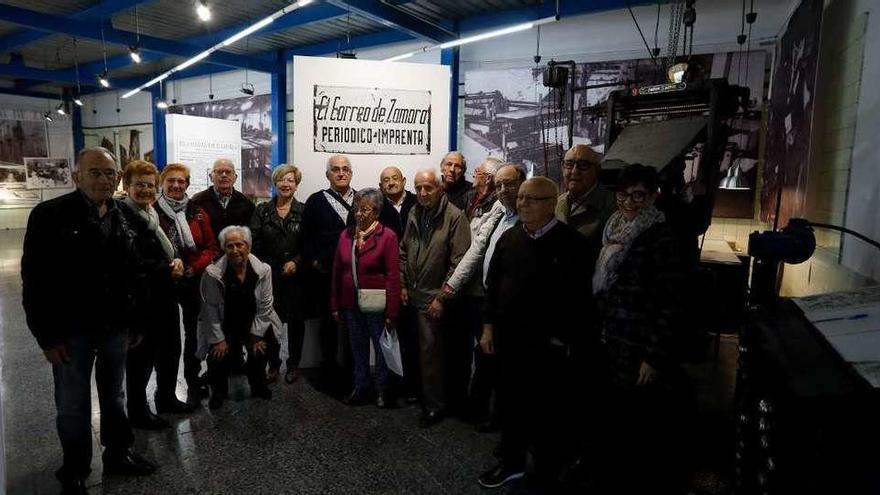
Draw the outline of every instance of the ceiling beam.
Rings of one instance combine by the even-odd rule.
[[[102,40],[102,30],[99,23],[93,22],[71,20],[56,16],[0,4],[0,17],[5,21],[47,32],[61,33],[77,37]],[[142,35],[138,39],[137,34],[108,27],[103,27],[103,37],[106,42],[126,46],[139,42],[142,50],[190,58],[207,48],[169,40]],[[207,62],[237,68],[247,68],[260,71],[271,72],[276,69],[276,64],[262,58],[250,57],[217,51],[204,60]]]
[[[340,8],[362,16],[391,28],[405,33],[413,37],[422,39],[432,42],[445,42],[457,37],[453,30],[440,27],[417,18],[376,0],[326,0],[326,2]]]
[[[150,3],[156,0],[104,0],[98,4],[68,16],[72,19],[84,21],[91,20],[99,20],[103,18],[109,18],[118,13],[140,4]],[[44,31],[28,29],[25,29],[0,39],[0,53],[8,52],[29,44],[41,40],[51,34]]]

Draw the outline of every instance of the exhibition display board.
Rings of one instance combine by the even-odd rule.
[[[190,167],[191,179],[188,191],[190,195],[205,189],[211,184],[209,174],[214,161],[225,157],[233,162],[238,176],[235,185],[236,189],[241,190],[242,171],[241,166],[241,123],[237,121],[173,114],[166,114],[167,163],[182,163]]]
[[[294,57],[293,64],[294,125],[293,162],[304,172],[297,196],[303,198],[316,191],[327,187],[325,168],[327,159],[334,154],[348,154],[353,167],[352,185],[356,188],[377,187],[381,170],[388,166],[398,166],[409,180],[410,189],[417,170],[429,167],[439,168],[440,161],[448,149],[449,124],[450,72],[448,66],[314,57]]]

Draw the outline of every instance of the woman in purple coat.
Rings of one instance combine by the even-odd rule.
[[[353,201],[353,209],[357,225],[345,229],[340,237],[334,259],[332,276],[331,309],[333,316],[349,333],[354,363],[354,389],[345,401],[349,406],[367,403],[370,390],[369,363],[371,339],[375,350],[378,395],[376,404],[380,407],[390,407],[392,402],[386,395],[388,372],[378,341],[385,327],[393,331],[400,307],[400,284],[398,240],[394,231],[383,226],[378,220],[384,201],[381,193],[375,187],[356,192]],[[385,291],[383,302],[381,293],[374,293],[370,304],[362,296],[359,303],[358,290],[380,289]]]

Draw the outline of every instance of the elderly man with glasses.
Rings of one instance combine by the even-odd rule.
[[[124,381],[126,356],[129,345],[129,325],[140,316],[136,303],[144,297],[137,281],[143,275],[130,224],[122,213],[120,203],[111,197],[121,176],[115,157],[105,148],[86,148],[78,154],[74,171],[75,191],[42,203],[31,211],[24,241],[21,269],[23,291],[22,296],[28,326],[51,366],[54,380],[58,432],[63,452],[63,466],[55,473],[65,493],[86,493],[85,479],[89,476],[92,453],[91,377],[94,368],[100,409],[100,436],[105,474],[148,475],[157,467],[132,450],[133,435],[125,409]]]
[[[616,208],[614,194],[599,184],[602,156],[584,144],[577,144],[566,152],[562,165],[563,187],[566,191],[559,196],[556,208],[556,217],[561,221],[571,226],[586,237],[597,256],[602,230],[607,220]]]
[[[212,231],[216,234],[229,225],[248,225],[255,209],[254,203],[245,195],[234,188],[237,176],[234,164],[230,159],[222,158],[214,162],[210,176],[212,184],[209,188],[194,195],[191,200],[206,212],[211,222]]]

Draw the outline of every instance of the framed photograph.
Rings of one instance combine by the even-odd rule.
[[[26,183],[28,189],[74,188],[74,184],[71,170],[68,158],[56,158],[26,157],[24,159],[25,167],[27,172]]]

